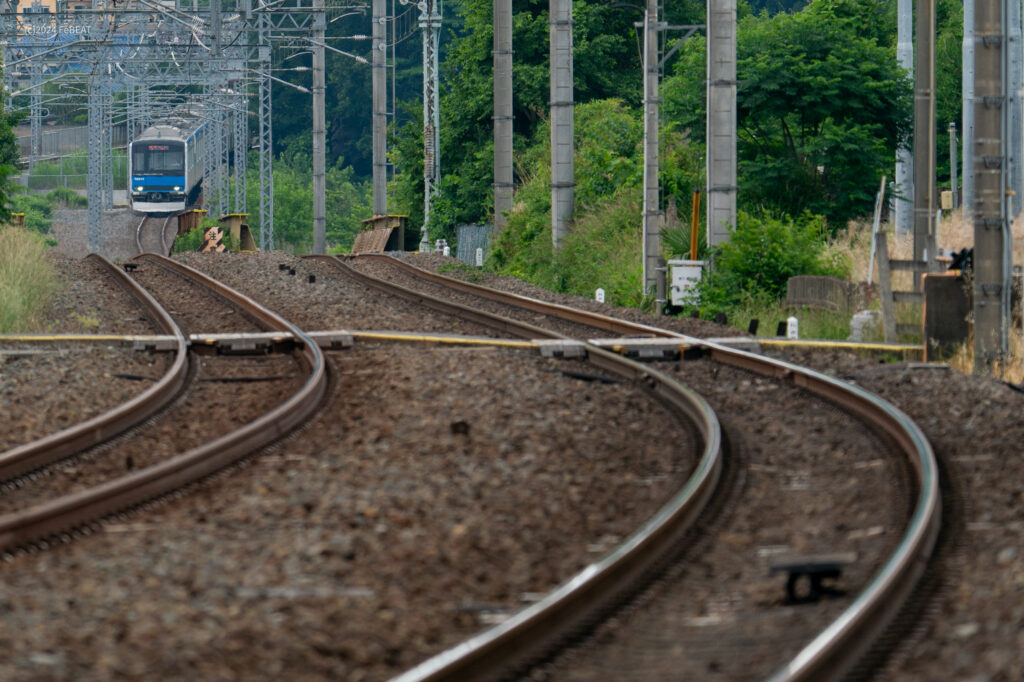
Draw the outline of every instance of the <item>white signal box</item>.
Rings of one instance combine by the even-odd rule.
[[[702,277],[705,261],[695,260],[668,260],[671,278],[670,297],[672,306],[695,305],[699,302],[696,288]]]

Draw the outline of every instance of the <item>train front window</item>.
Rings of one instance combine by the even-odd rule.
[[[181,143],[163,142],[149,142],[144,141],[134,144],[132,164],[134,173],[167,174],[180,174],[184,169],[184,147]]]

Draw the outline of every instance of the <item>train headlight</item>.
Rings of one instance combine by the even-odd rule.
[[[173,189],[175,191],[181,191],[183,187],[179,186],[174,186]]]
[[[135,189],[135,191],[140,192],[144,190],[143,186],[136,186]]]

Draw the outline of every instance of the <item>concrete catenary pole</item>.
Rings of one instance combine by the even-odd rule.
[[[644,189],[642,221],[643,225],[643,285],[645,294],[656,290],[658,268],[661,255],[661,223],[659,169],[659,71],[658,0],[647,0],[644,16],[643,69],[644,75],[644,156],[643,177]],[[656,309],[660,311],[662,306],[658,305]]]
[[[373,213],[376,217],[387,213],[386,175],[387,166],[386,153],[386,130],[387,122],[386,99],[387,95],[386,86],[386,0],[373,0],[372,5],[372,165],[373,191]]]
[[[974,319],[974,372],[991,373],[994,363],[1004,359],[1008,344],[1012,262],[1012,239],[1009,214],[1007,132],[1008,120],[1008,68],[1007,3],[1018,0],[976,0],[974,6],[975,67],[974,102],[975,143],[971,151],[974,157],[974,180],[976,199],[972,206],[975,244],[974,251],[973,309]]]
[[[974,69],[975,41],[974,31],[975,21],[974,14],[975,0],[964,0],[964,16],[962,52],[962,110],[963,124],[961,134],[963,165],[961,203],[963,220],[968,221],[973,218],[974,202],[974,97],[975,74]]]
[[[326,211],[325,206],[326,184],[325,156],[326,138],[325,109],[325,54],[324,45],[326,24],[324,8],[324,0],[313,0],[312,61],[312,143],[313,185],[313,254],[326,254]]]
[[[896,231],[906,233],[912,229],[912,215],[914,191],[913,178],[913,158],[910,148],[902,147],[897,150],[897,158],[895,170],[894,215],[894,223]],[[898,0],[897,45],[897,62],[913,79],[914,73],[913,20],[913,0]]]
[[[1024,87],[1024,53],[1022,53],[1021,0],[1007,1],[1005,18],[1007,39],[1008,111],[1007,128],[1008,186],[1010,190],[1010,221],[1016,220],[1021,214],[1024,197],[1024,176],[1021,169],[1021,158],[1024,151],[1024,129],[1022,129],[1022,87]]]
[[[708,216],[707,241],[709,246],[716,246],[728,240],[736,222],[736,142],[737,138],[736,95],[736,38],[737,0],[709,0],[707,12],[707,70],[708,74],[707,115],[707,150]]]
[[[555,248],[559,248],[568,232],[574,209],[574,113],[572,27],[572,0],[550,0],[550,100],[551,146],[552,237]]]
[[[426,227],[430,217],[432,202],[438,191],[441,179],[440,158],[439,76],[439,64],[438,57],[441,17],[438,0],[424,0],[421,4],[420,26],[423,40],[423,109],[424,131],[424,224],[421,231],[420,251],[429,250],[429,243]]]
[[[507,213],[512,210],[513,196],[513,147],[512,12],[512,0],[493,0],[494,22],[493,64],[494,76],[494,111],[493,115],[494,137],[494,208],[495,234],[507,227]]]
[[[935,232],[935,186],[936,143],[934,55],[935,18],[935,0],[920,0],[917,7],[916,22],[914,127],[913,147],[914,151],[914,261],[923,265],[915,266],[913,287],[915,291],[920,291],[920,276],[929,268],[923,263],[934,263],[936,255]]]

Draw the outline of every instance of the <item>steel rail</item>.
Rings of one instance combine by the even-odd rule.
[[[560,585],[538,602],[499,624],[426,661],[397,677],[393,682],[424,682],[488,680],[497,678],[502,672],[539,654],[578,625],[587,621],[611,605],[678,546],[684,534],[690,529],[713,495],[722,473],[722,441],[720,425],[714,412],[702,397],[661,372],[603,349],[587,346],[587,361],[645,389],[674,413],[694,426],[703,445],[702,455],[695,471],[685,485],[647,522],[614,550]]]
[[[96,254],[86,256],[105,267],[110,275],[134,298],[164,334],[173,337],[174,359],[167,371],[159,380],[144,392],[104,413],[58,432],[0,453],[0,480],[7,480],[40,468],[109,439],[138,425],[167,405],[178,393],[186,381],[188,372],[188,342],[180,329],[169,315],[150,294],[110,261]]]
[[[232,301],[273,330],[290,332],[300,341],[299,355],[310,376],[298,391],[272,410],[240,428],[165,461],[91,488],[49,501],[28,509],[0,516],[0,551],[8,550],[60,534],[165,494],[210,475],[278,439],[309,418],[319,406],[327,388],[327,377],[324,357],[317,345],[295,326],[234,290],[188,267],[161,256],[146,254],[137,258],[167,267],[205,286],[212,286],[222,296]]]
[[[169,214],[165,219],[160,232],[162,250],[160,255],[166,256],[170,256],[171,247],[173,244],[173,239],[171,245],[168,245],[167,240],[167,228],[174,216]]]
[[[843,613],[770,678],[771,682],[795,682],[841,679],[883,632],[911,594],[925,570],[941,526],[941,507],[938,467],[931,445],[916,423],[890,403],[858,387],[842,382],[820,373],[777,360],[759,357],[744,351],[715,346],[711,354],[722,362],[781,377],[788,377],[794,384],[837,404],[879,428],[891,438],[908,458],[918,477],[918,497],[905,531],[897,547],[869,584]],[[756,364],[751,362],[751,358],[762,360]]]
[[[167,243],[166,234],[167,227],[171,220],[173,215],[164,216],[164,220],[159,233],[161,251],[158,254],[164,256],[169,256],[170,249]],[[156,216],[145,215],[140,221],[136,229],[136,244],[139,255],[146,253],[154,253],[145,249],[142,244],[142,238],[143,228],[149,219],[155,219]]]
[[[570,338],[556,332],[523,322],[481,311],[460,304],[445,300],[386,281],[355,270],[334,256],[318,255],[310,255],[303,258],[329,264],[350,278],[370,288],[423,306],[446,315],[452,315],[487,327],[499,332],[527,339],[545,338],[556,339],[566,339]]]
[[[672,333],[656,327],[622,320],[592,312],[575,309],[569,307],[462,281],[422,269],[390,256],[378,254],[360,254],[353,256],[341,256],[337,258],[385,262],[415,276],[447,287],[509,305],[548,315],[557,316],[576,323],[606,330],[613,333],[627,336],[632,335],[677,336]]]
[[[692,424],[703,446],[702,455],[694,473],[684,487],[643,526],[616,549],[557,588],[544,599],[497,626],[423,663],[398,678],[401,682],[449,680],[461,681],[491,679],[516,662],[538,653],[574,625],[585,621],[610,605],[673,549],[711,499],[721,474],[723,457],[721,427],[712,409],[702,397],[661,372],[612,352],[583,343],[587,361],[645,390],[688,424]],[[530,338],[567,338],[559,334],[424,294],[356,271],[332,256],[309,256],[314,259],[326,260],[361,282],[378,290],[426,305],[436,310]]]
[[[717,361],[781,380],[788,380],[856,415],[889,437],[908,459],[918,478],[918,497],[907,526],[897,548],[872,579],[868,586],[840,616],[771,677],[772,682],[789,682],[838,679],[856,663],[859,657],[878,637],[912,592],[925,568],[935,544],[941,522],[941,507],[937,464],[930,444],[916,423],[890,403],[859,388],[805,368],[679,333],[627,322],[473,284],[434,274],[387,256],[361,255],[354,258],[383,259],[417,276],[467,292],[550,315],[568,314],[570,320],[596,326],[609,321],[615,324],[604,328],[621,330],[642,328],[647,333],[682,339],[689,347],[702,347]],[[400,676],[401,681],[453,679],[443,676],[415,676],[410,670],[410,677]]]
[[[146,253],[146,251],[143,246],[141,237],[143,229],[143,227],[149,218],[151,216],[145,215],[140,221],[136,229],[136,236],[135,234],[137,250],[139,254]]]

